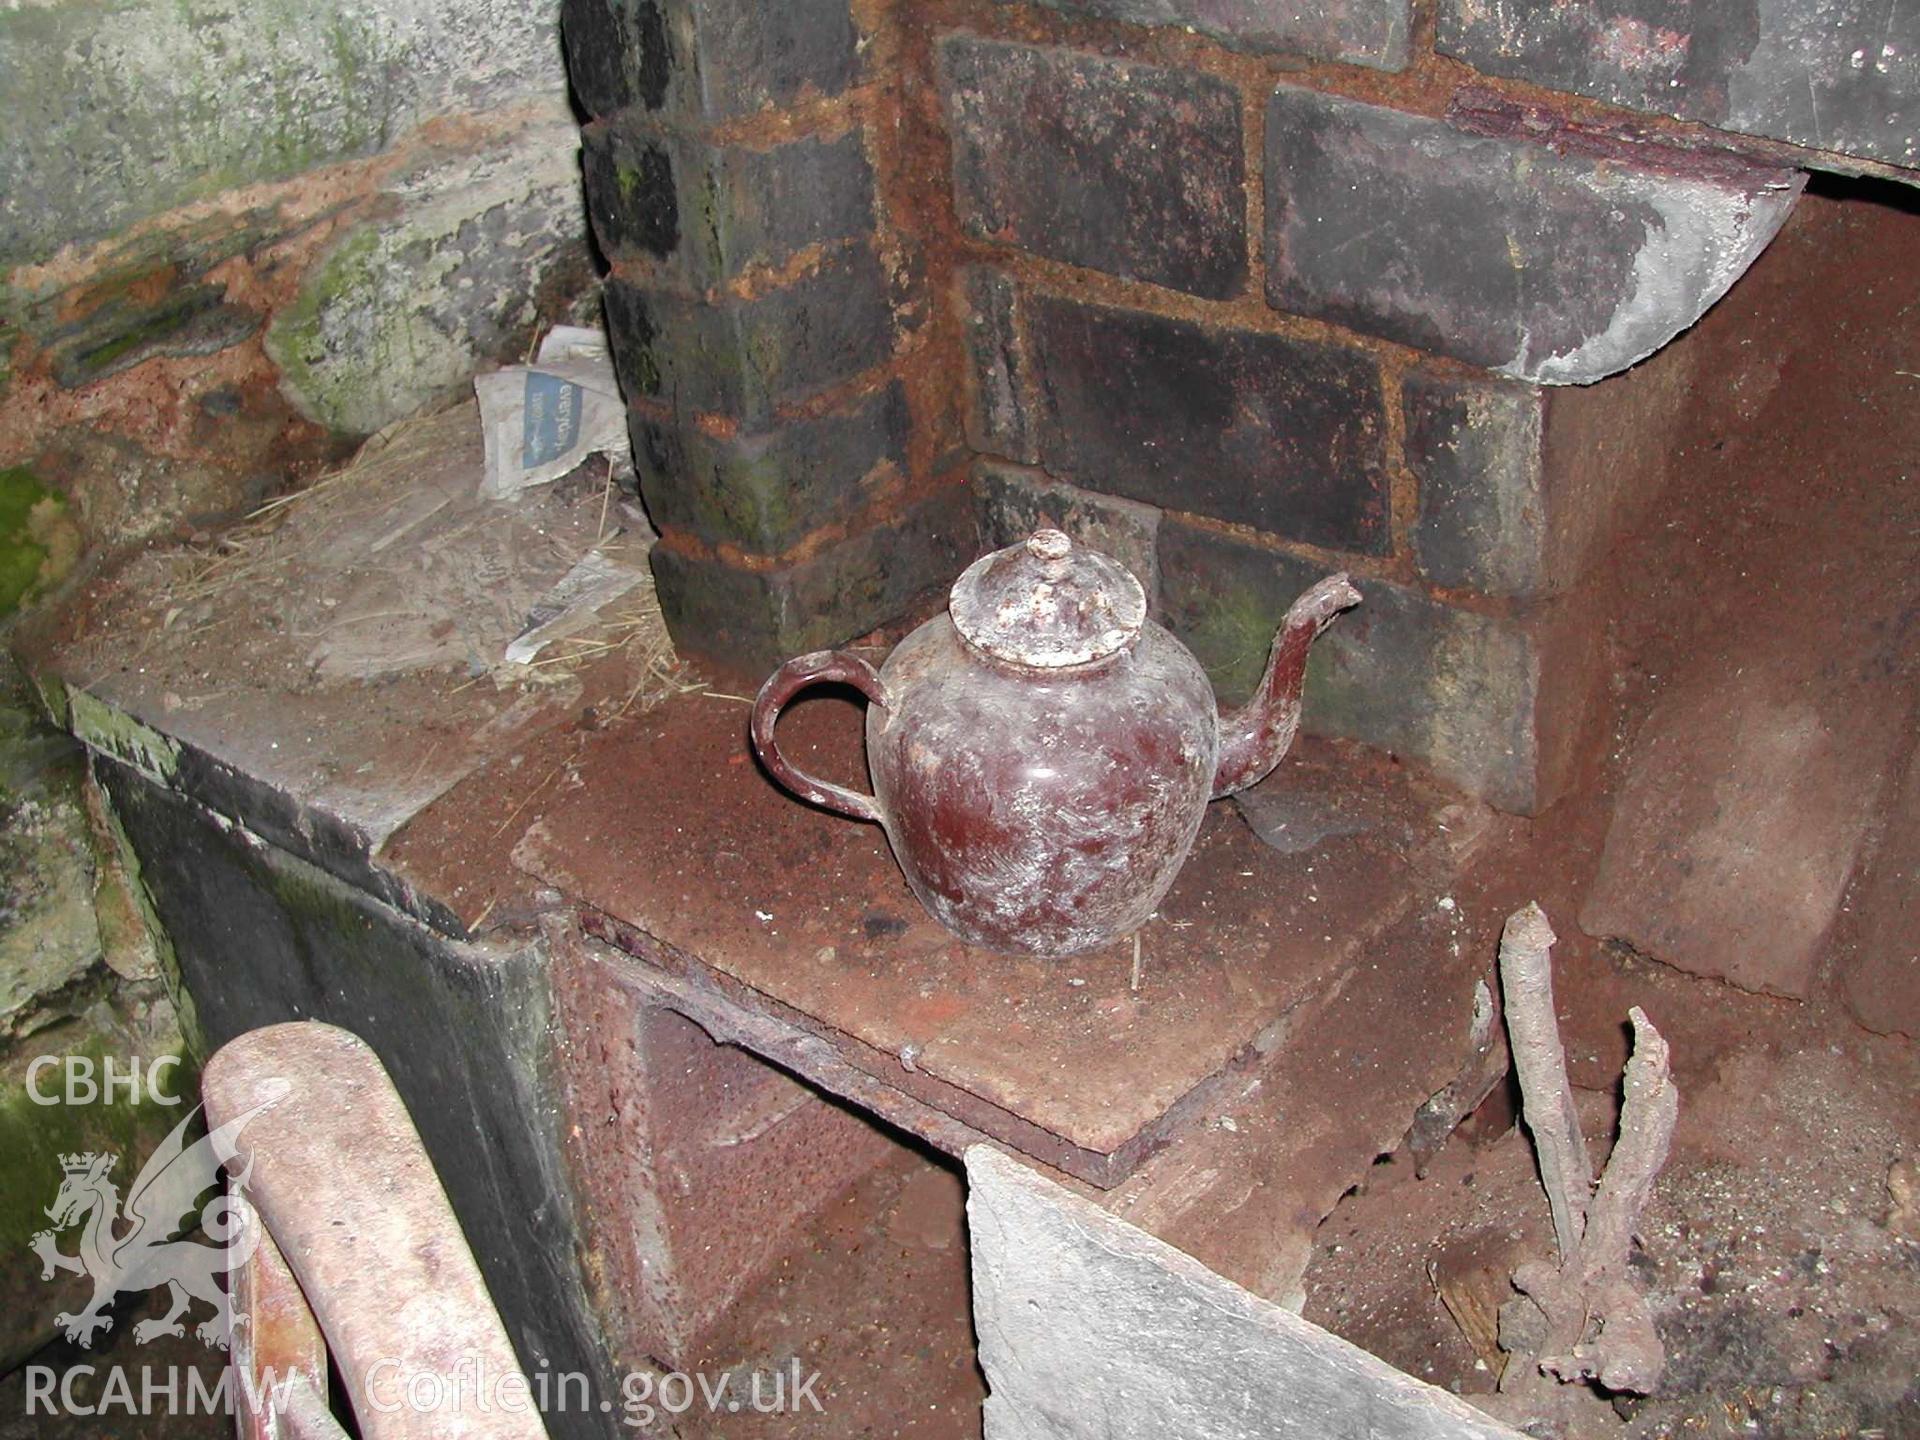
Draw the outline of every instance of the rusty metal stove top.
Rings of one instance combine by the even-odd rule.
[[[1338,986],[1366,957],[1367,944],[1421,896],[1431,904],[1478,827],[1476,816],[1367,751],[1306,741],[1271,781],[1330,832],[1304,853],[1284,854],[1258,839],[1231,803],[1212,806],[1192,856],[1156,919],[1141,932],[1137,991],[1132,940],[1060,962],[1004,956],[960,944],[924,914],[905,886],[878,827],[856,826],[793,801],[758,772],[746,749],[744,707],[693,695],[585,746],[575,764],[581,782],[527,830],[515,862],[580,905],[583,928],[631,957],[635,981],[716,1033],[792,1066],[947,1149],[985,1134],[1101,1187],[1122,1181],[1212,1090],[1275,1048],[1294,1009]],[[799,705],[783,723],[782,742],[797,764],[847,780],[861,775],[858,712],[830,698]],[[1354,794],[1365,793],[1365,815],[1354,820]]]

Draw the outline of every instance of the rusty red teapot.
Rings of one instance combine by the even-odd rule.
[[[845,650],[810,653],[785,662],[761,687],[751,719],[752,743],[770,774],[793,793],[817,805],[881,825],[911,889],[932,916],[961,939],[996,950],[1054,957],[1093,949],[1142,925],[1161,902],[1195,840],[1207,802],[1257,783],[1276,767],[1297,732],[1308,647],[1338,613],[1361,599],[1344,574],[1320,581],[1293,603],[1276,633],[1260,688],[1242,709],[1219,716],[1209,679],[1186,647],[1147,616],[1143,586],[1119,561],[1047,529],[975,561],[952,586],[947,612],[927,621],[896,647],[879,670]],[[778,713],[797,692],[822,681],[850,683],[867,697],[866,742],[871,797],[805,774],[784,759],[774,738]]]

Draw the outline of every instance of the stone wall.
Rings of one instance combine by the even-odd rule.
[[[54,0],[0,12],[0,82],[15,117],[0,139],[0,460],[52,495],[92,541],[122,541],[232,513],[340,453],[346,442],[459,390],[479,364],[521,354],[538,324],[555,318],[592,280],[555,0],[520,6],[493,0],[276,0],[256,7],[138,0],[110,7]]]
[[[1663,348],[1732,285],[1789,214],[1810,166],[1911,178],[1920,111],[1904,23],[1820,25],[1805,0],[1767,0],[1682,24],[1645,5],[1508,6],[1465,0],[1206,5],[1177,0],[815,1],[763,15],[730,0],[569,0],[575,87],[590,112],[588,180],[595,225],[616,266],[608,303],[655,521],[661,596],[681,647],[750,672],[930,604],[975,542],[952,497],[964,440],[986,542],[1049,519],[1131,548],[1161,617],[1197,649],[1225,695],[1246,689],[1283,605],[1320,572],[1351,569],[1368,600],[1315,655],[1306,724],[1395,750],[1504,808],[1537,813],[1565,788],[1600,672],[1600,628],[1582,584],[1610,534],[1658,491],[1689,362]]]
[[[66,1274],[45,1278],[32,1241],[48,1228],[48,1208],[61,1182],[61,1155],[92,1151],[144,1158],[190,1109],[198,1051],[195,1017],[168,948],[149,922],[144,891],[117,827],[88,779],[83,753],[70,737],[54,730],[10,658],[0,653],[0,1151],[8,1158],[0,1179],[0,1373],[6,1373],[54,1337],[54,1316],[82,1308],[91,1290],[90,1276]],[[111,1089],[100,1083],[110,1062],[118,1071]]]
[[[89,550],[209,526],[308,476],[364,435],[464,387],[479,364],[521,354],[534,330],[591,285],[575,124],[568,108],[555,1],[281,0],[238,6],[195,0],[43,0],[0,8],[0,86],[9,114],[0,131],[0,643],[19,608],[52,594]],[[0,1141],[12,1172],[0,1195],[1,1369],[47,1341],[80,1280],[44,1284],[27,1239],[44,1227],[62,1151],[112,1150],[133,1163],[180,1119],[203,1053],[165,935],[72,744],[53,738],[0,653]],[[125,1067],[133,1057],[187,1056],[160,1104],[109,1094],[90,1103],[46,1105],[28,1087],[30,1067],[48,1054]]]

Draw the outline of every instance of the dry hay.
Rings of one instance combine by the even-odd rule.
[[[170,631],[182,615],[248,617],[269,589],[288,584],[313,547],[313,532],[323,524],[328,530],[363,520],[393,504],[392,478],[397,468],[413,464],[438,467],[478,440],[463,429],[458,410],[402,421],[371,437],[345,465],[302,489],[267,501],[221,534],[156,556],[170,567],[168,607],[161,628]],[[651,709],[674,695],[705,691],[673,650],[645,557],[653,537],[642,516],[621,498],[610,468],[594,495],[578,495],[573,504],[590,507],[591,540],[583,546],[543,532],[539,540],[551,546],[563,570],[593,548],[625,561],[640,575],[633,587],[575,633],[551,641],[537,658],[525,664],[496,661],[484,674],[447,673],[454,694],[487,680],[501,689],[556,685],[605,662],[622,664],[633,679],[615,713]],[[323,501],[330,511],[302,527],[289,527]],[[353,490],[357,477],[369,481],[364,499]]]

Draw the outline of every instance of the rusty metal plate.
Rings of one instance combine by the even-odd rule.
[[[697,982],[715,1000],[820,1037],[846,1062],[939,1112],[1098,1185],[1114,1185],[1143,1160],[1215,1081],[1258,1059],[1279,1040],[1289,1013],[1364,962],[1367,943],[1452,870],[1478,815],[1369,752],[1328,743],[1305,743],[1272,780],[1336,819],[1364,791],[1368,813],[1299,854],[1283,854],[1257,839],[1231,805],[1213,805],[1190,860],[1157,917],[1141,931],[1138,990],[1131,939],[1061,962],[1003,956],[960,943],[926,916],[907,889],[878,829],[806,807],[774,788],[747,756],[744,710],[692,695],[586,745],[575,760],[579,784],[549,805],[515,849],[516,862],[584,908],[584,927],[659,970]],[[782,746],[812,772],[853,780],[862,774],[857,711],[835,699],[804,702],[782,724]],[[940,1127],[914,1125],[937,1145]]]

